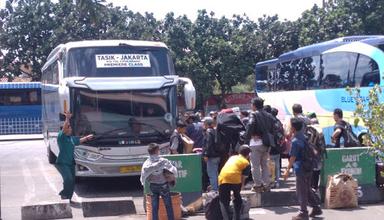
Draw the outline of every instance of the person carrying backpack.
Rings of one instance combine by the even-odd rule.
[[[276,147],[270,149],[270,158],[273,162],[274,160],[275,168],[275,175],[274,188],[278,188],[280,184],[279,180],[281,175],[281,157],[280,155],[283,151],[285,140],[284,132],[284,128],[282,122],[277,118],[278,112],[277,108],[272,108],[271,111],[271,115],[273,116],[274,120],[274,134],[276,145]]]
[[[261,192],[270,191],[270,176],[268,164],[269,152],[271,147],[275,147],[275,144],[273,132],[273,127],[274,121],[272,115],[268,113],[263,110],[264,100],[259,97],[252,98],[252,110],[254,111],[251,115],[251,119],[247,126],[244,136],[245,143],[250,145],[251,153],[250,157],[251,161],[252,173],[254,184],[252,191]]]
[[[361,146],[361,144],[358,139],[356,135],[353,133],[351,125],[347,122],[343,120],[343,112],[341,109],[337,108],[334,111],[333,115],[335,122],[336,122],[334,131],[331,138],[332,138],[332,142],[335,144],[335,148],[340,148],[341,146],[341,138],[343,138],[344,142],[344,147],[352,147]]]
[[[181,134],[185,134],[186,125],[183,121],[179,120],[176,123],[176,128],[172,134],[170,138],[170,148],[171,154],[182,154],[184,149],[182,138]]]
[[[214,128],[214,122],[212,118],[210,117],[205,117],[202,121],[204,126],[205,132],[204,139],[203,152],[203,156],[205,163],[206,161],[207,166],[206,166],[210,184],[211,188],[211,190],[216,191],[218,191],[218,171],[220,160],[220,155],[216,148],[216,142],[215,144],[216,136],[216,132]]]
[[[312,181],[312,186],[311,186],[316,192],[318,189],[321,170],[323,166],[323,162],[326,155],[325,139],[322,130],[321,126],[319,124],[316,114],[313,112],[307,115],[311,122],[311,125],[308,125],[306,130],[305,133],[307,140],[307,141],[311,147],[313,147],[315,158],[316,165],[313,170]]]
[[[310,150],[305,136],[302,131],[303,125],[303,121],[298,118],[292,118],[290,121],[291,127],[291,131],[293,135],[292,143],[292,147],[290,153],[289,163],[286,171],[283,176],[284,180],[288,179],[289,174],[289,170],[293,167],[296,175],[296,191],[300,206],[300,210],[297,216],[292,217],[292,220],[305,220],[322,214],[322,211],[320,207],[320,202],[314,191],[311,190],[311,183],[313,168],[310,163],[312,158],[308,158],[310,154]],[[307,206],[308,204],[313,207],[312,211],[308,216]]]

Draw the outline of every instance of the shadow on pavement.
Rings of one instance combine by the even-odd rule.
[[[81,197],[86,198],[116,197],[125,197],[129,196],[134,197],[143,197],[143,188],[141,184],[138,176],[132,176],[130,177],[108,177],[98,178],[94,177],[84,178],[79,179],[76,184],[75,189],[76,194]]]
[[[276,214],[280,215],[289,213],[293,213],[293,214],[298,212],[299,210],[299,208],[293,207],[262,207],[265,209],[275,213]]]

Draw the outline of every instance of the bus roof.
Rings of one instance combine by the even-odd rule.
[[[259,66],[263,66],[268,65],[266,66],[271,65],[275,65],[278,61],[278,59],[276,58],[272,59],[259,62],[256,64],[256,68]]]
[[[76,41],[70,42],[63,44],[58,45],[55,49],[52,50],[47,59],[48,60],[55,54],[62,49],[68,50],[72,48],[91,47],[101,47],[114,46],[118,46],[122,44],[124,45],[131,46],[136,46],[153,47],[157,47],[168,48],[165,44],[161,42],[151,41],[129,40],[87,40],[83,41]]]
[[[299,48],[293,51],[288,52],[280,55],[278,59],[279,59],[279,62],[283,62],[296,59],[298,58],[314,56],[320,55],[321,53],[325,51],[341,45],[346,44],[357,41],[361,41],[369,44],[373,44],[378,41],[383,41],[384,39],[384,35],[362,35],[360,36],[350,36],[338,38],[331,40],[302,47]]]
[[[0,85],[0,89],[26,89],[37,88],[37,89],[41,88],[41,83],[39,82],[1,82]]]

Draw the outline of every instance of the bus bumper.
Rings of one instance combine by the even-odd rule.
[[[138,157],[134,158],[134,160],[130,159],[124,160],[118,160],[114,161],[103,159],[95,162],[78,159],[76,159],[76,176],[81,177],[108,177],[131,176],[137,176],[141,174],[141,169],[142,165],[148,156]]]

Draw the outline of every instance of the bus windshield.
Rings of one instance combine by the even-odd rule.
[[[65,77],[77,76],[98,77],[132,77],[153,76],[174,75],[175,73],[172,61],[166,48],[150,47],[136,47],[122,45],[124,46],[94,47],[71,48],[68,52],[68,58],[65,73]]]
[[[86,134],[93,133],[100,139],[107,138],[125,138],[138,137],[142,138],[150,136],[164,137],[170,133],[174,117],[170,110],[169,96],[170,88],[163,88],[157,90],[135,91],[95,91],[83,89],[75,90],[75,109],[74,120],[75,124],[74,129],[75,134],[81,136]]]

